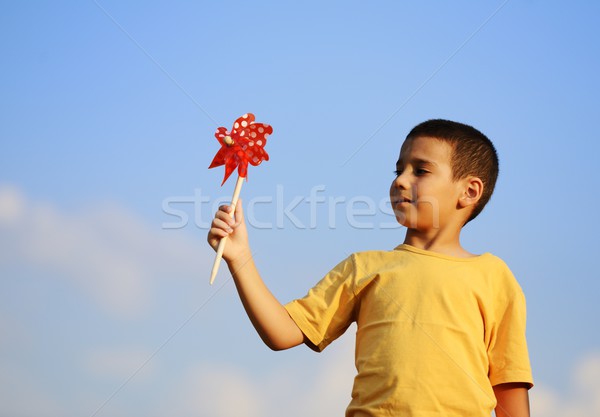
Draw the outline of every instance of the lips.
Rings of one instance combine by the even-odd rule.
[[[404,203],[412,203],[412,201],[410,198],[402,196],[398,196],[400,197],[396,198],[392,201],[394,205]]]

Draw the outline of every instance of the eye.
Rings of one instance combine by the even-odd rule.
[[[430,172],[425,169],[421,168],[417,168],[415,171],[415,173],[417,176],[421,176],[426,174]]]
[[[394,175],[397,177],[401,175],[402,174],[402,170],[398,169],[398,170],[393,171]]]

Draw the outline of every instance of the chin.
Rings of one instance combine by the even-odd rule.
[[[407,216],[401,213],[396,213],[396,219],[399,224],[407,228],[407,229],[411,229],[417,231],[425,231],[430,230],[436,228],[436,225],[431,222],[427,222],[419,221],[419,218],[414,216]]]
[[[409,228],[410,226],[410,222],[409,220],[404,214],[400,213],[395,213],[395,217],[397,222],[402,226]]]

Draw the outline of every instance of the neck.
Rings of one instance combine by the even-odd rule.
[[[475,256],[462,248],[460,242],[460,230],[456,231],[451,231],[440,229],[436,229],[424,232],[419,231],[415,229],[408,229],[405,238],[404,243],[418,248],[456,257],[470,257]]]

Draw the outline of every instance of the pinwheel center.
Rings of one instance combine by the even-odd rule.
[[[233,139],[229,136],[225,136],[223,139],[224,143],[229,146],[233,145],[234,143]]]

